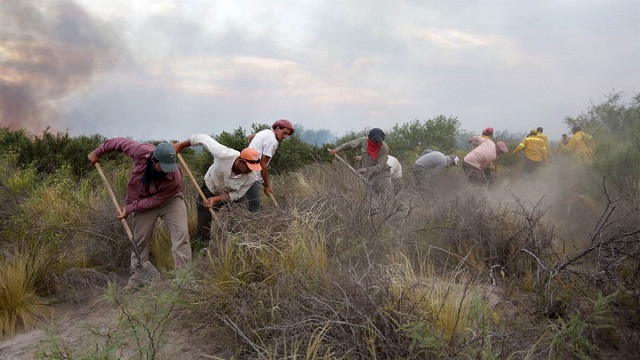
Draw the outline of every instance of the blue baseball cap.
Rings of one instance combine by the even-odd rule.
[[[176,156],[176,152],[174,148],[171,144],[167,143],[159,143],[156,147],[153,153],[153,157],[158,161],[163,172],[168,173],[177,171]]]

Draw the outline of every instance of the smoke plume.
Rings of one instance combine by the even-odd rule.
[[[38,132],[48,127],[59,132],[56,124],[62,101],[73,94],[88,87],[95,76],[115,63],[115,43],[112,33],[108,31],[108,27],[91,18],[78,4],[67,1],[39,1],[5,0],[0,3],[0,74],[0,126],[12,129],[25,129],[31,132]]]

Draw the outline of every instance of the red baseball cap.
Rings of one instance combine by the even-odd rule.
[[[487,135],[491,133],[491,135],[494,131],[495,130],[491,127],[487,127],[489,128],[485,128],[482,132],[482,135]]]
[[[292,135],[294,133],[295,129],[291,122],[285,119],[280,119],[273,123],[272,128],[272,129],[276,129],[278,126],[286,128],[290,130]]]

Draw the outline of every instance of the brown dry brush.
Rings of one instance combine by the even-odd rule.
[[[580,251],[581,239],[565,238],[554,225],[548,198],[542,195],[531,201],[512,193],[510,201],[500,200],[496,193],[505,189],[469,188],[459,174],[450,172],[434,179],[434,188],[448,191],[418,192],[410,184],[399,188],[393,201],[381,202],[368,196],[366,187],[345,168],[335,165],[311,165],[298,173],[282,178],[276,188],[280,209],[271,208],[253,215],[238,208],[222,211],[207,258],[211,258],[210,264],[197,263],[197,277],[203,282],[191,293],[197,306],[192,315],[194,324],[201,324],[215,338],[222,328],[232,332],[239,345],[238,354],[245,358],[283,358],[308,352],[313,343],[316,355],[340,358],[432,358],[489,352],[503,357],[532,346],[537,337],[531,334],[531,313],[565,316],[567,303],[589,295],[581,292],[581,280],[592,286],[598,284],[592,276],[578,275],[599,261],[613,266],[604,267],[631,287],[635,281],[637,261],[632,216],[615,218],[612,214],[604,216],[592,239],[593,248],[583,255],[566,250],[572,241]],[[443,340],[437,314],[424,308],[434,298],[423,278],[407,282],[400,287],[385,270],[396,253],[405,254],[423,277],[431,267],[446,276],[462,266],[478,282],[506,288],[526,310],[517,309],[517,317],[508,319],[482,336],[470,338],[454,332]],[[283,254],[302,228],[324,235],[327,258],[326,271],[311,271],[300,263],[282,264],[275,260]],[[239,271],[223,283],[216,283],[214,272],[223,262]],[[219,247],[228,245],[234,252],[228,260],[220,258],[224,252]],[[310,215],[314,215],[307,228],[299,225]],[[531,293],[539,295],[540,300],[523,296]],[[565,302],[560,312],[553,304]],[[427,343],[432,335],[439,343]],[[523,338],[513,337],[513,333],[522,333]]]
[[[337,171],[331,175],[328,171],[320,181],[326,180],[322,189],[307,189],[307,196],[289,197],[280,202],[282,208],[239,216],[223,212],[213,241],[218,244],[240,238],[240,246],[251,247],[250,253],[258,259],[236,259],[249,265],[251,276],[243,276],[240,284],[217,291],[203,286],[209,300],[197,317],[204,316],[233,330],[242,345],[245,357],[267,357],[280,358],[292,352],[292,344],[310,344],[322,328],[321,353],[350,358],[369,358],[376,354],[382,358],[410,357],[410,339],[402,334],[402,321],[396,319],[388,307],[392,302],[391,281],[380,273],[379,260],[385,259],[394,246],[394,241],[388,238],[390,218],[395,215],[395,210],[378,201],[371,201],[354,176]],[[327,236],[328,269],[325,273],[305,272],[302,266],[275,269],[272,262],[266,265],[264,258],[284,251],[287,240],[300,225],[299,220],[310,213],[317,214],[310,225],[310,230]],[[316,185],[291,184],[283,188],[296,188]],[[340,175],[345,176],[344,181],[335,178]],[[204,314],[215,314],[215,319]]]
[[[634,202],[630,202],[627,197],[612,199],[603,181],[603,190],[606,200],[601,214],[592,227],[586,245],[579,248],[566,246],[563,252],[563,256],[548,265],[548,270],[550,281],[559,274],[567,273],[577,278],[583,283],[607,296],[616,294],[614,303],[615,309],[637,329],[640,324],[640,315],[638,308],[640,301],[640,210]]]
[[[243,345],[243,355],[249,358],[282,358],[291,354],[287,348],[294,344],[309,344],[318,329],[325,329],[319,353],[330,353],[337,358],[361,359],[380,358],[414,358],[424,351],[412,346],[412,339],[405,334],[403,327],[407,319],[421,319],[418,309],[411,310],[410,304],[395,298],[390,280],[371,270],[365,274],[359,274],[353,270],[329,275],[312,283],[303,279],[287,276],[280,277],[275,284],[255,283],[241,291],[235,301],[229,304],[224,313],[217,313],[221,321],[236,332]]]
[[[464,339],[452,334],[447,343],[438,346],[424,345],[416,336],[422,337],[419,324],[438,322],[438,311],[427,311],[434,295],[427,285],[415,280],[398,283],[386,270],[394,255],[412,249],[407,243],[408,236],[416,233],[410,218],[412,212],[419,211],[424,202],[412,194],[410,188],[399,188],[395,200],[384,202],[370,199],[364,186],[351,174],[333,166],[321,166],[308,170],[314,172],[314,182],[298,183],[309,177],[302,175],[302,180],[292,177],[292,183],[280,187],[300,191],[303,195],[286,197],[286,201],[280,201],[281,209],[237,216],[230,212],[222,212],[211,252],[213,261],[218,267],[223,259],[216,259],[215,246],[233,241],[236,248],[246,248],[234,261],[235,265],[242,263],[246,268],[233,279],[228,279],[224,284],[208,282],[217,275],[208,273],[212,268],[201,267],[200,276],[205,282],[196,296],[201,307],[193,316],[200,323],[216,323],[232,330],[241,346],[239,352],[246,358],[281,358],[301,353],[313,343],[317,343],[316,353],[339,358],[414,358],[435,357],[447,353],[454,354],[464,348]],[[325,234],[328,264],[325,272],[305,272],[302,266],[285,268],[274,266],[274,262],[265,259],[285,251],[284,247],[299,223],[297,219],[310,213],[317,214],[308,231]],[[437,325],[433,325],[436,339],[442,337]]]

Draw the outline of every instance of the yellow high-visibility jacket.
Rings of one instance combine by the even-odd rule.
[[[578,131],[570,137],[569,141],[565,149],[569,152],[573,154],[576,158],[580,160],[587,161],[590,159],[590,151],[587,145],[587,141],[591,138],[583,132],[585,131]]]
[[[547,151],[544,140],[535,136],[528,136],[519,144],[513,152],[513,154],[517,154],[520,150],[524,149],[525,156],[532,161],[547,161]]]
[[[546,135],[540,132],[538,132],[536,136],[544,141],[544,142],[546,149],[547,153],[547,157],[548,157],[550,149],[549,147],[548,138]]]

